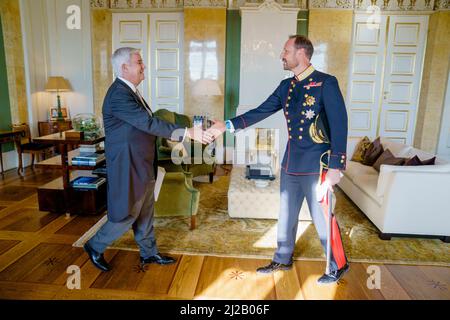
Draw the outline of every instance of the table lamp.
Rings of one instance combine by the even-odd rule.
[[[51,76],[53,77],[49,77],[46,85],[45,90],[49,92],[56,92],[57,94],[57,114],[58,112],[57,119],[59,121],[64,121],[64,118],[62,114],[60,96],[59,92],[66,92],[71,90],[71,88],[69,82],[64,78],[60,76]]]

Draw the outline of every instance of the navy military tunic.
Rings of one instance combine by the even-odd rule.
[[[277,234],[277,249],[274,255],[273,262],[292,265],[298,225],[298,215],[304,199],[306,198],[315,227],[324,250],[327,251],[327,227],[328,213],[321,209],[316,192],[316,187],[319,181],[321,170],[321,160],[328,163],[328,168],[344,170],[346,162],[347,122],[347,115],[344,101],[335,77],[315,70],[311,65],[299,75],[289,79],[283,80],[271,96],[258,107],[230,120],[235,129],[243,129],[250,126],[280,110],[284,113],[289,138],[283,160],[280,181],[280,209]],[[335,271],[343,268],[347,263],[337,220],[333,217],[332,224],[331,251],[330,270]],[[323,140],[317,138],[313,131],[310,132],[311,126],[316,124],[319,115],[324,113],[328,119],[329,129],[328,136],[329,142],[324,143]],[[321,156],[329,152],[330,160]]]
[[[287,174],[296,175],[303,175],[320,174],[320,159],[322,154],[330,150],[329,168],[344,170],[346,162],[347,120],[347,114],[344,101],[336,77],[320,72],[311,66],[298,76],[283,80],[273,93],[258,107],[230,120],[235,129],[244,129],[266,118],[282,109],[284,113],[289,137],[285,154],[282,163],[282,168]],[[324,108],[329,124],[330,143],[317,143],[313,141],[309,133],[310,127]]]

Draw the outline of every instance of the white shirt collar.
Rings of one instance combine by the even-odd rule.
[[[135,94],[137,89],[136,86],[134,84],[127,80],[121,77],[117,77],[126,84],[132,89]]]

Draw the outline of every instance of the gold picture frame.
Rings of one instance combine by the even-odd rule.
[[[53,121],[58,119],[58,108],[56,107],[52,107],[50,110],[50,120],[52,120]],[[63,118],[67,120],[69,118],[68,113],[68,108],[64,107],[61,107],[61,111]]]

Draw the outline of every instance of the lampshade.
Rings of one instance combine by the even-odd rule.
[[[46,91],[55,92],[60,91],[58,92],[66,91],[70,91],[71,87],[69,83],[65,78],[58,76],[51,76],[53,77],[49,77],[45,88]]]
[[[222,93],[217,81],[212,79],[199,79],[195,84],[192,91],[192,95],[197,96],[215,96],[222,95]]]

